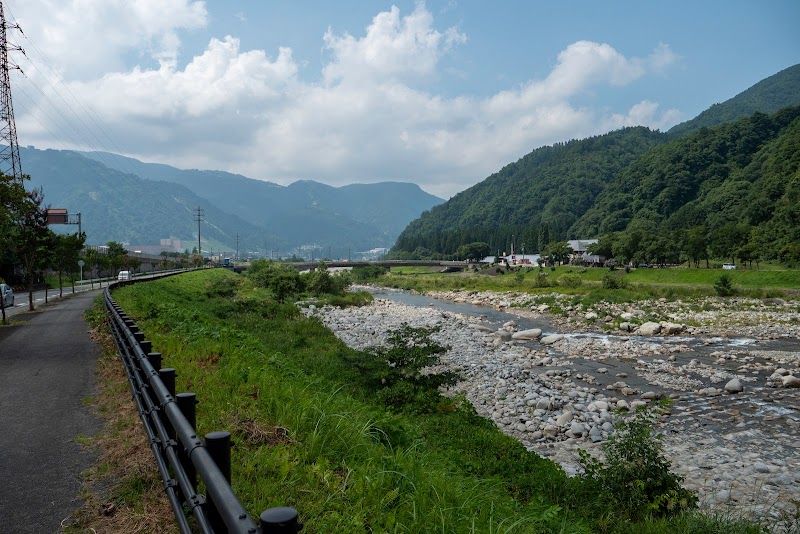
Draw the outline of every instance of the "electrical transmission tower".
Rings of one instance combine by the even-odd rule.
[[[198,224],[198,238],[197,253],[202,256],[201,245],[201,236],[200,232],[201,228],[201,224],[204,220],[204,209],[202,209],[198,206],[195,211],[195,220]]]
[[[7,29],[20,29],[18,25],[8,26],[6,22],[4,8],[1,0],[0,1],[0,171],[6,176],[18,181],[22,181],[22,172],[12,103],[9,70],[19,68],[16,64],[9,64],[8,56],[9,46],[7,39]],[[11,50],[22,51],[19,47],[11,45]]]

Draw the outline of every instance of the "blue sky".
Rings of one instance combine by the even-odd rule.
[[[16,38],[29,57],[18,59],[26,75],[11,77],[20,144],[54,148],[102,149],[186,168],[221,169],[283,184],[309,178],[334,185],[392,180],[413,182],[444,199],[474,184],[537,147],[638,124],[664,130],[744,90],[764,78],[800,62],[800,2],[684,1],[487,2],[448,0],[377,2],[346,0],[335,2],[236,0],[6,0],[12,20],[20,23],[26,36]]]

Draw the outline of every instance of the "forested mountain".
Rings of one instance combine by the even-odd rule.
[[[693,119],[677,125],[667,131],[671,135],[679,136],[690,133],[704,127],[711,127],[749,116],[756,112],[773,113],[783,108],[800,104],[800,63],[784,70],[759,82],[753,86],[732,98],[722,103],[715,104]]]
[[[775,258],[791,243],[800,243],[800,106],[784,109],[772,115],[756,113],[750,117],[714,128],[703,128],[692,134],[655,148],[622,171],[597,198],[596,204],[569,230],[572,235],[597,236],[622,231],[644,235],[663,235],[702,227],[708,236],[716,233],[739,234],[737,247],[749,243],[762,257]]]
[[[190,250],[197,241],[197,226],[192,211],[199,206],[206,211],[201,230],[203,249],[234,251],[238,233],[240,252],[250,251],[285,256],[290,254],[341,257],[378,247],[390,247],[406,223],[442,200],[424,192],[416,184],[386,183],[355,185],[336,188],[310,181],[300,181],[286,187],[219,171],[182,170],[165,165],[145,163],[129,158],[107,153],[85,153],[51,150],[38,150],[29,147],[21,150],[25,173],[32,176],[31,187],[43,186],[46,204],[67,209],[72,213],[80,212],[89,243],[101,244],[111,240],[137,245],[158,244],[161,238],[179,237]]]
[[[205,205],[207,222],[200,228],[204,246],[213,246],[218,252],[224,247],[228,250],[234,250],[237,232],[240,236],[241,244],[262,242],[267,236],[277,241],[279,237],[220,210],[184,187],[161,181],[148,181],[131,174],[125,174],[70,151],[20,149],[24,172],[32,177],[26,188],[42,187],[45,194],[45,204],[55,208],[66,208],[72,214],[81,213],[82,230],[87,234],[89,244],[103,244],[109,241],[125,242],[132,245],[157,244],[161,238],[175,237],[182,239],[190,250],[196,244],[197,227],[192,210],[199,205]],[[65,230],[77,232],[77,227],[61,227]]]
[[[518,244],[525,243],[530,251],[538,250],[540,242],[566,238],[568,229],[594,204],[596,197],[617,174],[634,160],[666,140],[666,135],[641,127],[627,128],[592,138],[539,148],[472,187],[458,194],[445,203],[435,207],[410,224],[399,237],[394,249],[394,254],[413,253],[425,255],[434,252],[452,255],[460,245],[476,241],[489,243],[493,250],[505,250],[513,235]]]
[[[340,252],[349,247],[360,250],[376,247],[389,247],[409,222],[424,211],[444,201],[421,190],[416,184],[392,182],[369,184],[354,184],[336,188],[310,180],[301,180],[285,186],[220,171],[184,170],[161,164],[146,163],[114,154],[94,152],[86,155],[124,172],[132,172],[143,178],[176,183],[186,187],[228,213],[233,213],[254,225],[271,229],[291,244],[317,244],[336,247]]]

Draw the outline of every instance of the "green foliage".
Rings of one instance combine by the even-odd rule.
[[[325,262],[320,262],[316,269],[302,276],[306,290],[315,296],[328,295],[343,296],[350,284],[350,278],[348,273],[339,273],[332,275],[327,269]]]
[[[577,274],[566,273],[561,275],[558,279],[558,284],[562,286],[572,288],[576,288],[581,286],[583,282],[582,278]]]
[[[727,273],[723,273],[714,284],[714,289],[718,296],[724,297],[734,295],[736,292],[731,277]]]
[[[304,290],[304,283],[298,271],[293,267],[282,263],[269,260],[254,260],[244,274],[258,286],[270,291],[276,300],[283,302],[290,298],[294,298]]]
[[[389,271],[388,267],[376,265],[368,265],[364,266],[356,266],[351,271],[351,275],[356,282],[370,282],[385,276]]]
[[[682,477],[671,472],[671,463],[663,454],[662,437],[654,433],[653,427],[658,417],[657,411],[651,408],[639,410],[634,417],[624,422],[603,446],[604,462],[592,457],[585,451],[580,451],[580,462],[584,470],[580,478],[596,491],[602,492],[608,499],[607,511],[624,512],[634,521],[647,516],[670,516],[697,506],[697,496],[681,486]]]
[[[609,272],[603,276],[602,283],[602,287],[606,289],[624,289],[628,287],[628,283],[623,277],[616,274],[617,273]]]
[[[377,397],[388,406],[420,412],[431,411],[440,400],[439,387],[445,385],[452,385],[458,379],[453,372],[448,371],[433,373],[429,369],[439,363],[439,355],[448,349],[432,339],[432,335],[439,331],[439,327],[412,327],[405,323],[397,329],[390,332],[387,338],[386,345],[373,348],[368,353],[372,359],[368,366],[361,367],[372,374],[366,379],[372,381],[377,389]]]
[[[569,228],[590,207],[609,181],[636,158],[666,140],[666,135],[641,127],[623,129],[599,136],[539,148],[490,176],[480,183],[456,195],[445,203],[434,207],[406,227],[396,242],[393,252],[412,252],[418,249],[427,249],[430,253],[455,254],[460,246],[475,242],[487,242],[491,252],[510,252],[509,245],[513,237],[518,246],[524,243],[527,252],[542,251],[550,242],[566,239]]]
[[[547,272],[541,270],[538,271],[533,283],[534,287],[539,288],[543,288],[550,287],[551,283],[550,282],[549,277]]]
[[[456,254],[459,259],[476,260],[482,259],[489,255],[491,251],[489,244],[485,242],[474,242],[462,245],[457,250]]]

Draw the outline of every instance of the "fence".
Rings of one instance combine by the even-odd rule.
[[[175,393],[175,369],[161,367],[162,354],[152,351],[152,344],[112,299],[110,289],[105,289],[105,305],[110,315],[112,332],[118,352],[124,364],[133,395],[163,482],[167,497],[175,514],[177,525],[182,534],[189,534],[196,531],[204,533],[281,534],[297,533],[302,527],[295,509],[287,507],[270,508],[262,513],[258,525],[250,516],[239,501],[231,488],[230,433],[222,431],[208,433],[202,441],[195,432],[196,397],[194,393]],[[207,497],[197,492],[197,476],[205,486]],[[194,518],[194,530],[190,522],[187,513]]]

